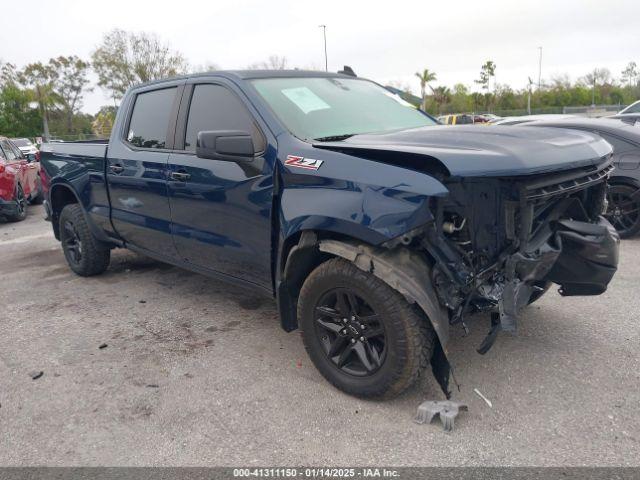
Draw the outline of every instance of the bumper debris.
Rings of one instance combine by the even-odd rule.
[[[460,411],[467,411],[468,409],[467,405],[454,401],[449,400],[445,401],[424,401],[418,408],[415,422],[419,424],[430,423],[436,415],[439,415],[444,431],[452,431],[454,427],[454,420]]]

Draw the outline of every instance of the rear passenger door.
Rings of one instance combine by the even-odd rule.
[[[175,138],[175,150],[169,157],[169,177],[168,184],[174,240],[181,259],[197,266],[269,288],[271,284],[271,207],[273,187],[270,162],[265,161],[266,141],[266,128],[260,128],[250,106],[244,102],[234,86],[221,79],[212,83],[199,83],[195,81],[185,87]],[[195,154],[198,131],[237,130],[251,133],[257,155],[250,161],[229,161],[198,158]]]
[[[172,147],[176,116],[184,81],[179,84],[165,84],[161,86],[147,87],[133,94],[127,104],[120,107],[126,109],[127,119],[118,137],[110,142],[107,158],[106,170],[111,206],[111,217],[114,228],[127,244],[166,257],[175,258],[177,254],[171,234],[171,217],[169,207],[167,184],[167,164],[170,151]]]

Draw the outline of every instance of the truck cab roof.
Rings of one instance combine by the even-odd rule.
[[[342,78],[349,79],[358,78],[352,76],[338,73],[308,70],[287,69],[289,70],[221,70],[201,72],[194,73],[136,84],[133,88],[137,88],[154,85],[173,82],[177,80],[185,80],[193,78],[214,77],[220,77],[235,80],[266,79],[267,78]]]

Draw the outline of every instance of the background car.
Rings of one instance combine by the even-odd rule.
[[[515,125],[537,121],[553,121],[557,120],[575,118],[575,115],[555,114],[538,114],[536,115],[517,116],[505,117],[496,121],[491,122],[492,125]]]
[[[640,113],[625,113],[623,114],[619,114],[611,116],[605,118],[616,119],[626,122],[631,125],[640,126]]]
[[[489,123],[494,123],[503,119],[504,117],[499,116],[494,114],[489,113],[485,113],[481,115],[486,118]]]
[[[438,121],[443,124],[448,125],[465,125],[482,123],[482,124],[490,122],[488,118],[484,115],[472,114],[452,114],[450,115],[445,115],[437,117]]]
[[[625,108],[619,112],[617,113],[620,114],[632,114],[630,113],[640,114],[640,100],[638,100]]]
[[[38,148],[27,138],[14,138],[10,141],[16,146],[17,146],[24,155],[26,157],[31,160],[35,160],[39,152]]]
[[[535,121],[526,123],[527,126],[564,128],[576,129],[596,133],[609,142],[614,148],[613,156],[615,168],[610,177],[608,195],[608,208],[605,215],[618,231],[622,238],[627,238],[640,232],[640,128],[629,124],[618,119],[602,118],[570,117],[553,121]]]
[[[36,204],[41,203],[44,199],[41,180],[39,175],[40,163],[36,159],[29,161],[17,146],[5,137],[0,137],[0,216],[10,221],[20,221],[27,217],[27,202]]]

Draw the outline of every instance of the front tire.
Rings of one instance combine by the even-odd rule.
[[[110,249],[100,244],[91,233],[82,210],[78,204],[70,204],[64,207],[60,215],[59,226],[60,238],[65,257],[71,269],[80,276],[91,276],[103,273],[108,267],[110,260]]]
[[[359,397],[394,397],[411,386],[430,361],[434,348],[435,334],[429,322],[416,307],[409,304],[401,295],[375,276],[360,269],[344,259],[334,258],[318,266],[305,281],[301,290],[298,303],[298,314],[305,348],[314,365],[327,380],[344,392]]]

